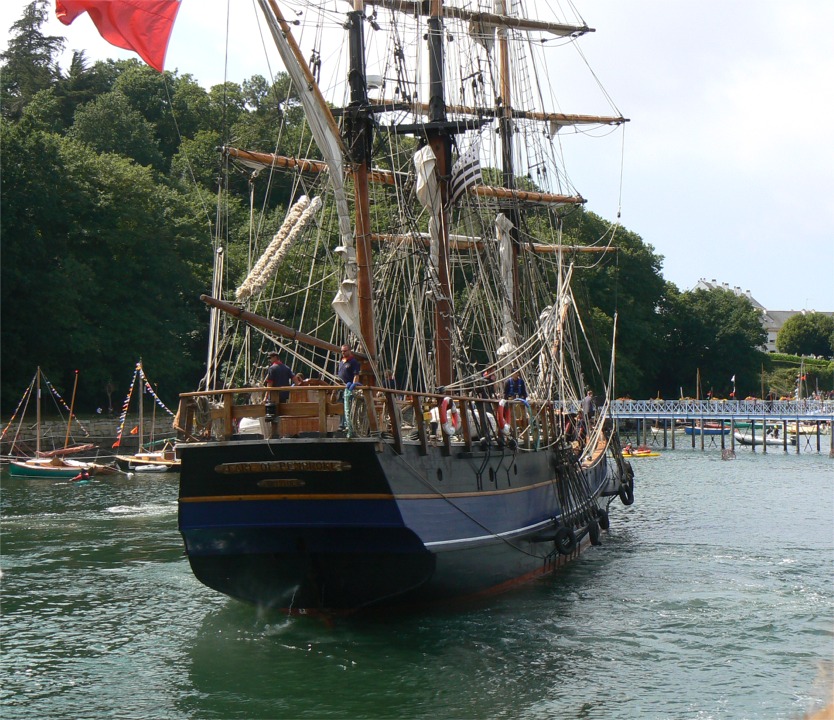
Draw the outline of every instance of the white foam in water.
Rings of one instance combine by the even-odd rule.
[[[140,516],[156,516],[170,514],[176,512],[176,503],[170,503],[166,504],[153,504],[133,506],[131,505],[119,505],[106,508],[106,512],[116,515],[120,515],[125,516],[129,515]]]

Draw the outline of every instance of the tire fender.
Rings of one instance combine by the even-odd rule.
[[[576,549],[576,538],[574,532],[569,528],[561,525],[556,532],[554,540],[555,547],[560,554],[567,555],[571,554]]]

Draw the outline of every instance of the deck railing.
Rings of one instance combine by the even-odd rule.
[[[446,395],[430,393],[413,393],[372,386],[358,386],[351,389],[348,403],[344,399],[345,388],[340,386],[306,385],[299,387],[275,388],[254,387],[183,393],[174,423],[180,442],[242,439],[249,431],[270,438],[308,436],[331,436],[343,429],[353,437],[386,437],[400,453],[405,440],[419,443],[425,453],[429,444],[441,443],[450,451],[452,438],[463,445],[463,452],[471,451],[474,443],[488,441],[530,450],[546,447],[564,438],[566,416],[559,412],[552,402],[541,403],[517,401],[507,402],[502,412],[510,432],[502,432],[497,423],[499,399],[455,395],[453,399],[458,427],[451,435],[442,429],[441,406],[449,417],[452,413]]]

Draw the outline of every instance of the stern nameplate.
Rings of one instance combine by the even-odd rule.
[[[269,472],[343,472],[351,470],[351,463],[337,460],[274,460],[272,461],[232,463],[225,463],[215,466],[215,472],[222,474],[251,474]]]

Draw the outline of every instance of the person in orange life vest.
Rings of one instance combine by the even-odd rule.
[[[269,387],[284,387],[292,385],[294,375],[291,369],[281,361],[280,356],[278,352],[273,351],[269,353],[270,365],[267,372],[267,377],[264,384]],[[282,391],[277,393],[279,402],[286,402],[289,398],[289,391]],[[272,398],[274,393],[269,393]]]

